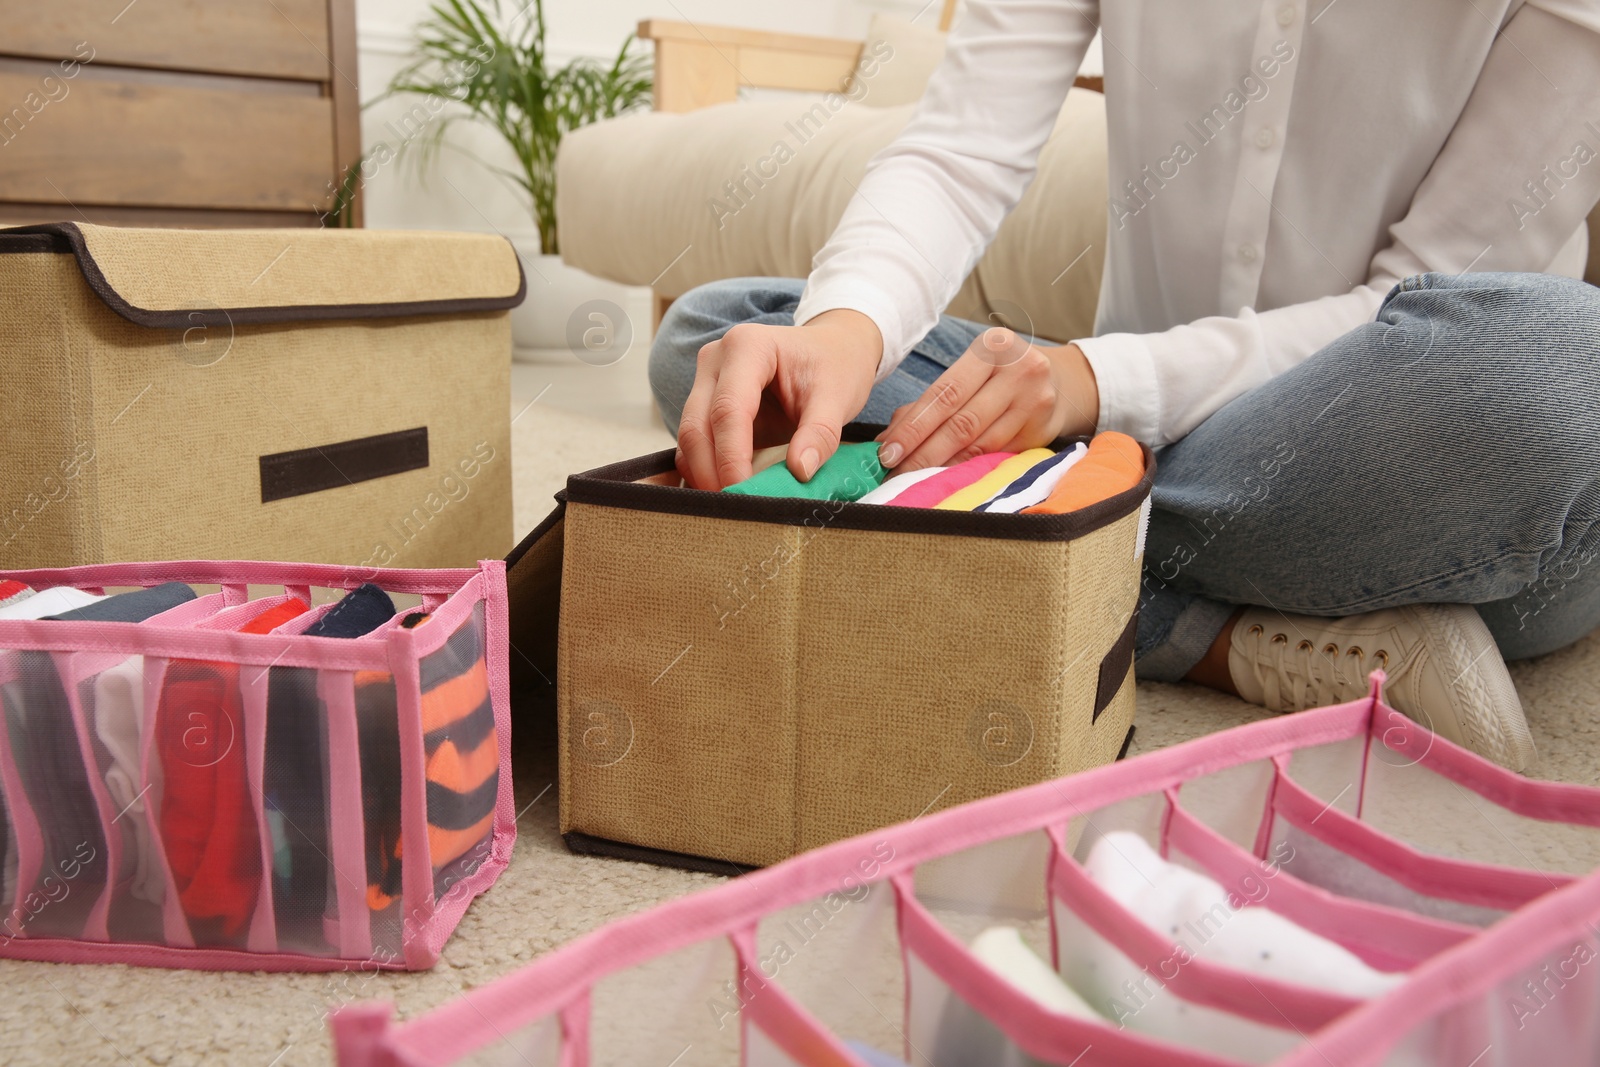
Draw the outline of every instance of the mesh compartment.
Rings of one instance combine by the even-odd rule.
[[[144,656],[131,657],[78,683],[79,698],[87,721],[93,724],[93,755],[114,811],[110,825],[119,862],[114,873],[107,930],[114,940],[160,943],[164,941],[162,909],[166,894],[165,866],[152,832],[141,756],[146,682]]]
[[[490,695],[483,610],[481,603],[440,649],[422,658],[420,666],[421,705],[426,765],[429,853],[434,872],[435,897],[443,897],[454,883],[476,870],[490,850],[499,785],[499,739]]]
[[[11,655],[10,679],[0,686],[0,701],[4,706],[9,764],[7,768],[13,811],[26,803],[38,828],[35,839],[19,848],[17,891],[13,912],[18,932],[31,937],[82,937],[91,914],[104,893],[108,878],[107,841],[88,774],[86,756],[54,654],[25,650]]]
[[[838,1037],[901,1057],[906,1041],[903,1025],[905,992],[894,889],[885,882],[867,882],[860,874],[876,871],[893,853],[885,842],[862,850],[860,862],[850,865],[837,890],[793,907],[778,910],[760,920],[757,933],[758,958],[765,977],[781,986],[802,1007]]]
[[[454,1067],[564,1067],[562,1033],[559,1017],[549,1016],[499,1036],[497,1040],[469,1055],[452,1061]]]
[[[311,668],[275,667],[270,669],[264,776],[265,816],[272,846],[272,894],[277,945],[280,949],[321,956],[337,955],[337,945],[329,936],[330,925],[338,922],[338,895],[334,886],[329,827],[329,769],[327,712],[318,694],[317,672]]]
[[[762,986],[753,975],[741,981],[734,948],[726,938],[717,938],[664,954],[645,963],[608,976],[595,983],[591,993],[590,1022],[590,1064],[594,1067],[630,1067],[637,1064],[671,1064],[675,1067],[735,1067],[741,1063],[739,1050],[745,1005],[762,994]]]

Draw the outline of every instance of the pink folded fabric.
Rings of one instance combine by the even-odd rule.
[[[1015,455],[1011,452],[997,452],[982,455],[951,467],[932,477],[913,485],[896,497],[884,503],[890,506],[932,508],[955,492],[975,482],[989,473],[1001,463]]]

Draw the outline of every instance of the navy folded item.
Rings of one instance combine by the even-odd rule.
[[[274,837],[273,894],[279,950],[325,955],[332,952],[323,925],[329,902],[336,899],[329,845],[327,799],[329,777],[325,709],[317,694],[317,671],[307,668],[273,667],[269,676],[267,737],[264,764],[264,788],[269,827]],[[369,583],[352,591],[301,633],[312,636],[352,639],[368,634],[393,618],[397,611],[388,593]]]
[[[148,588],[115,595],[80,608],[47,617],[55,620],[66,621],[140,622],[196,598],[194,591],[187,584],[172,582]]]

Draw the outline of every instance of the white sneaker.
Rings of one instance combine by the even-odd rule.
[[[1276,711],[1295,711],[1359,699],[1367,693],[1369,671],[1381,667],[1388,676],[1384,698],[1394,708],[1447,739],[1512,770],[1522,771],[1536,758],[1533,741],[1518,695],[1490,632],[1478,612],[1468,605],[1416,605],[1339,618],[1286,615],[1271,609],[1247,608],[1236,622],[1230,641],[1229,670],[1241,698]]]

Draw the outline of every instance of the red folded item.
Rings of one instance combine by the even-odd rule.
[[[260,840],[253,809],[245,757],[242,705],[236,665],[186,660],[174,660],[168,666],[155,722],[155,740],[165,780],[160,813],[162,839],[184,913],[195,926],[196,941],[210,940],[216,929],[226,940],[236,939],[251,919],[259,893],[262,873]],[[260,614],[240,629],[242,633],[267,633],[308,609],[305,603],[293,600]]]

